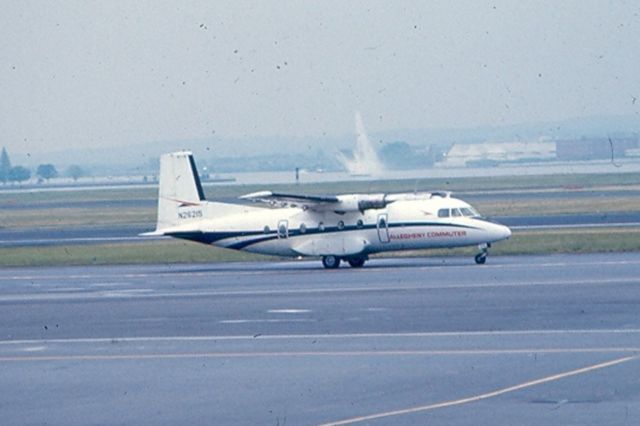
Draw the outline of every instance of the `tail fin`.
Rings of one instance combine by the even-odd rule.
[[[160,166],[158,212],[156,234],[163,229],[182,224],[191,219],[198,219],[202,217],[203,208],[197,209],[205,202],[205,197],[192,153],[185,151],[165,154],[160,157]]]

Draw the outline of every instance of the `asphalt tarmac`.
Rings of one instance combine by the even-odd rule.
[[[640,417],[640,258],[635,254],[615,254],[491,257],[486,265],[476,266],[470,258],[375,259],[361,269],[324,270],[319,262],[242,263],[187,266],[122,266],[7,269],[0,271],[0,409],[3,424],[216,424],[269,425],[360,424],[502,424],[506,425],[573,424],[635,425]]]

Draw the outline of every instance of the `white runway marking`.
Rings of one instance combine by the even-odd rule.
[[[278,323],[301,322],[313,322],[316,320],[306,319],[298,319],[293,318],[289,319],[247,319],[227,320],[223,320],[219,322],[222,324],[236,324],[257,323]]]
[[[484,356],[511,355],[552,354],[600,354],[631,353],[635,354],[640,351],[640,347],[632,347],[630,348],[579,348],[557,349],[540,349],[534,348],[510,350],[499,349],[477,350],[373,350],[351,351],[292,351],[270,352],[252,351],[240,352],[195,352],[157,353],[103,354],[84,354],[74,355],[70,354],[56,355],[26,356],[0,356],[0,362],[70,361],[103,361],[136,360],[185,359],[216,358],[273,358],[296,357],[352,357],[391,356],[395,357],[402,356]],[[628,359],[638,359],[637,354]]]
[[[98,243],[105,242],[103,243],[124,242],[139,242],[141,238],[135,237],[78,237],[74,238],[69,238],[36,239],[8,240],[0,240],[0,246],[4,247],[23,246],[32,246],[52,244],[57,245],[63,243],[67,244],[88,243]]]
[[[639,356],[630,356],[569,371],[549,376],[539,379],[519,384],[509,387],[466,398],[421,406],[363,416],[332,422],[320,426],[337,426],[357,423],[384,418],[420,412],[430,411],[438,409],[471,403],[495,397],[527,388],[583,374],[637,360]]]
[[[274,313],[291,314],[310,313],[311,311],[312,310],[302,309],[273,309],[266,311],[269,313]]]
[[[96,287],[100,288],[105,287],[121,287],[130,286],[131,284],[132,283],[122,282],[98,282],[100,283],[95,283],[89,284],[89,287]]]
[[[346,340],[376,338],[419,338],[456,337],[489,337],[518,336],[573,335],[640,334],[640,329],[595,329],[591,330],[575,329],[568,330],[506,330],[502,331],[442,332],[379,333],[312,334],[260,335],[259,340],[284,340],[307,339],[342,339]],[[48,343],[73,344],[96,343],[111,343],[115,341],[124,343],[173,342],[198,342],[234,340],[255,340],[254,335],[210,335],[208,336],[177,336],[159,337],[153,336],[131,337],[85,338],[49,339],[5,340],[0,340],[0,346],[13,345],[36,345]],[[247,321],[245,320],[226,320],[230,321]]]
[[[619,222],[617,223],[607,223],[585,224],[575,224],[553,225],[533,225],[511,226],[510,227],[511,230],[533,230],[556,229],[578,229],[585,228],[583,229],[596,228],[634,228],[640,226],[640,223],[636,222]]]
[[[86,290],[85,288],[81,287],[56,287],[58,288],[53,288],[46,290],[49,292],[61,292],[59,293],[68,292],[77,292]]]
[[[119,289],[117,290],[101,291],[98,293],[100,296],[112,298],[124,298],[140,296],[148,295],[152,294],[156,291],[152,289]]]
[[[48,348],[45,346],[28,346],[30,347],[23,348],[22,351],[27,352],[40,352],[45,350]]]

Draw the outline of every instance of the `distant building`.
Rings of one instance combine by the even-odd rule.
[[[628,149],[625,151],[626,157],[631,157],[635,158],[640,157],[640,148],[636,148],[632,149]]]
[[[421,169],[431,167],[440,157],[438,148],[432,145],[410,145],[403,141],[397,141],[383,145],[379,152],[379,156],[385,167],[393,170],[414,169]]]
[[[494,165],[501,162],[537,161],[554,159],[556,155],[556,143],[547,141],[538,141],[534,142],[511,142],[499,143],[489,142],[477,144],[454,144],[447,154],[441,164],[446,167],[460,167],[478,165]]]
[[[606,138],[608,137],[590,138],[584,137],[580,139],[560,140],[556,142],[556,152],[558,160],[592,160],[618,158],[626,157],[627,151],[639,148],[638,141],[638,135],[633,136],[617,137]]]

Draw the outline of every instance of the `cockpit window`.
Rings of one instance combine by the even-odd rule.
[[[448,209],[440,209],[438,212],[438,217],[442,218],[446,218],[451,216],[456,217],[478,217],[480,216],[476,210],[469,206],[469,207],[456,208]]]
[[[473,207],[469,206],[470,207],[464,207],[460,209],[460,210],[464,216],[475,217],[481,216],[480,215]]]
[[[477,216],[477,212],[476,214],[471,208],[460,208],[461,213],[466,217],[472,217]]]

